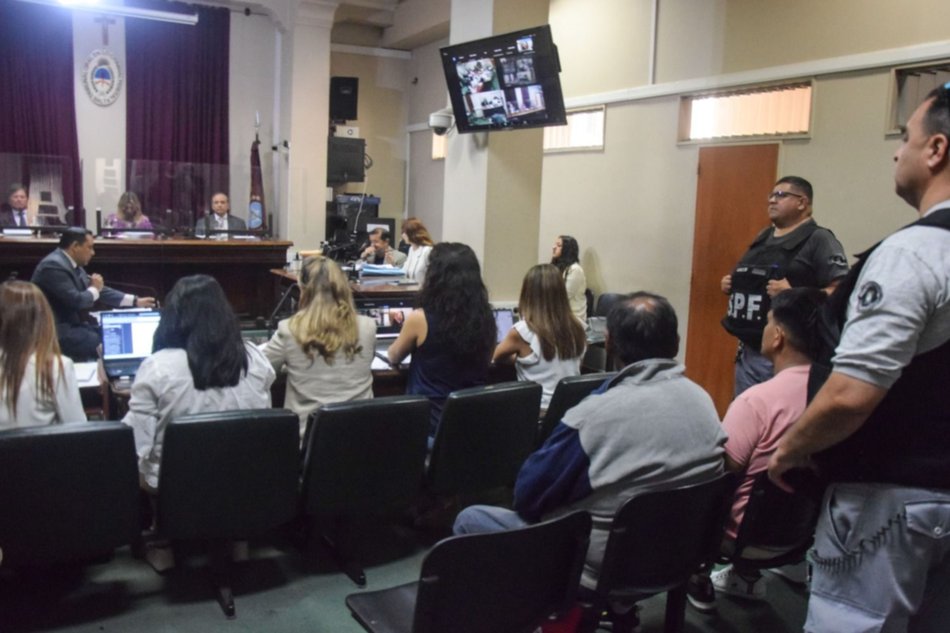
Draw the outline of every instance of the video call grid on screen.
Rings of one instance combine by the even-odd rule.
[[[159,324],[160,316],[159,312],[131,312],[125,313],[103,313],[101,317],[103,349],[103,357],[107,359],[144,358],[151,354],[153,345],[154,334]]]
[[[357,299],[356,304],[358,314],[372,318],[377,325],[377,337],[394,337],[398,335],[405,320],[413,309],[412,300],[399,299],[395,300],[375,299]]]

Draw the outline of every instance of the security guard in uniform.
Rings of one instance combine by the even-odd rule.
[[[771,297],[791,287],[816,287],[831,292],[848,271],[847,259],[842,246],[831,231],[817,225],[812,216],[813,188],[806,179],[795,176],[786,176],[777,181],[768,197],[768,212],[772,225],[759,233],[732,273],[721,278],[721,290],[730,297],[728,312],[722,322],[725,329],[740,341],[736,359],[734,395],[773,376],[771,363],[759,353],[762,331],[765,325]]]

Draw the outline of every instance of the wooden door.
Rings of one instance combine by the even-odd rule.
[[[767,197],[776,179],[778,144],[725,146],[701,148],[699,154],[698,178],[686,355],[686,374],[710,393],[722,418],[732,399],[734,376],[734,363],[737,341],[722,328],[720,322],[726,311],[729,298],[720,291],[720,279],[729,274],[756,234],[768,224]]]

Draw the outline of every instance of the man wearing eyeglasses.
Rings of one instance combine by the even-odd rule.
[[[734,396],[750,387],[773,377],[773,366],[759,351],[771,297],[791,287],[816,287],[830,293],[848,271],[848,263],[842,246],[831,231],[818,226],[812,217],[813,188],[808,181],[798,176],[785,176],[777,181],[768,197],[768,213],[772,224],[756,237],[731,274],[724,276],[721,281],[721,291],[730,296],[727,314],[722,323],[728,332],[739,339],[739,348],[736,357]]]
[[[832,362],[832,372],[812,402],[779,443],[769,463],[769,477],[783,488],[788,470],[816,465],[829,485],[817,525],[811,559],[813,574],[805,632],[814,633],[849,631],[890,631],[945,632],[950,626],[950,410],[946,393],[950,380],[950,85],[933,90],[909,118],[894,158],[896,193],[916,210],[921,219],[889,236],[862,256],[831,302],[837,322],[844,322]]]

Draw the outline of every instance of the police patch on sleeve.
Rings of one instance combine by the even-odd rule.
[[[858,294],[858,310],[868,310],[877,306],[883,298],[883,290],[879,284],[873,281],[869,281],[862,286]]]
[[[832,254],[829,258],[828,263],[833,266],[840,267],[847,267],[847,260],[845,256],[841,254]]]

